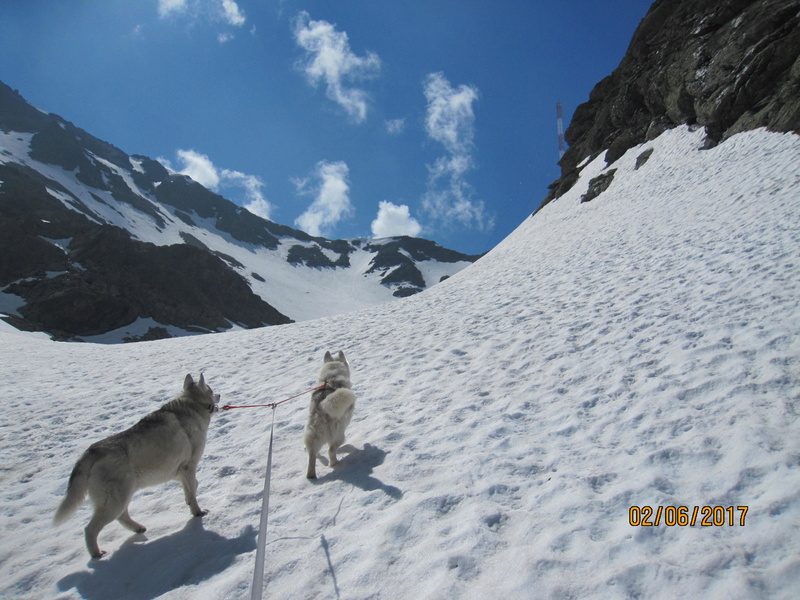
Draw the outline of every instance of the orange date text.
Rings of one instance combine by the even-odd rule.
[[[655,506],[646,506],[630,506],[629,511],[629,524],[633,526],[656,527],[661,525],[672,526],[694,526],[698,525],[703,527],[740,526],[745,526],[745,521],[749,506]]]

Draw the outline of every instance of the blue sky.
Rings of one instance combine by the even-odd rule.
[[[592,87],[618,65],[636,27],[652,3],[648,0],[272,0],[35,0],[0,3],[0,78],[38,107],[57,114],[130,154],[147,155],[193,177],[228,198],[274,221],[333,239],[408,234],[432,239],[447,247],[469,253],[488,252],[537,207],[559,174],[555,104],[562,101],[566,126],[576,106],[587,100]]]

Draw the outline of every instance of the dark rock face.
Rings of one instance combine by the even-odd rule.
[[[220,230],[231,234],[233,238],[241,242],[273,249],[277,247],[278,239],[272,230],[281,230],[280,226],[268,222],[229,201],[223,197],[209,190],[186,176],[178,175],[168,175],[154,190],[154,196],[161,203],[177,209],[180,218],[191,225],[195,224],[190,215],[193,211],[198,216],[205,219],[214,219],[216,227]]]
[[[0,287],[22,278],[45,277],[47,272],[59,272],[68,270],[70,263],[65,252],[50,240],[69,238],[83,233],[91,229],[91,223],[82,215],[67,208],[46,191],[45,184],[39,181],[37,172],[12,163],[0,166],[0,178],[3,182],[0,195]]]
[[[68,261],[65,272],[48,277],[22,280],[8,286],[7,291],[25,299],[27,304],[18,310],[29,325],[25,328],[46,331],[61,339],[100,334],[130,324],[139,317],[147,317],[191,331],[216,331],[228,329],[232,322],[248,328],[292,322],[255,295],[244,280],[216,256],[188,244],[163,246],[133,240],[125,230],[104,224],[72,239],[63,260]]]
[[[287,261],[292,264],[303,264],[309,267],[316,268],[327,268],[346,267],[350,266],[349,254],[354,249],[348,245],[347,250],[340,253],[335,262],[324,253],[319,245],[306,246],[294,245],[289,250],[287,257]]]
[[[635,168],[637,170],[643,166],[649,159],[653,153],[653,148],[649,148],[640,154],[637,158]]]
[[[467,255],[444,248],[432,241],[404,236],[399,236],[375,242],[360,240],[344,240],[330,241],[315,237],[310,245],[293,245],[288,251],[287,260],[290,264],[318,268],[341,268],[350,266],[350,255],[358,246],[374,254],[366,273],[377,273],[381,275],[380,281],[383,285],[396,288],[392,295],[396,297],[407,297],[423,291],[427,284],[421,272],[417,266],[417,262],[432,261],[449,263],[464,262],[473,262],[481,256]],[[332,259],[323,249],[339,254],[337,259]]]
[[[455,251],[446,249],[431,241],[405,236],[401,236],[381,243],[367,244],[364,249],[377,252],[370,263],[367,273],[378,272],[382,274],[381,283],[385,285],[398,284],[404,284],[392,294],[397,297],[407,297],[415,294],[425,289],[426,283],[422,274],[416,265],[418,261],[434,260],[440,262],[457,262],[464,261],[473,262],[481,256],[465,255]]]
[[[419,238],[414,238],[406,236],[392,237],[390,242],[381,244],[369,243],[364,248],[370,250],[377,250],[379,255],[383,252],[393,252],[397,250],[403,250],[414,260],[422,261],[427,260],[433,260],[445,263],[451,263],[465,261],[473,262],[483,255],[465,255],[459,252],[445,248],[432,241]]]
[[[561,159],[562,177],[552,185],[543,205],[569,190],[578,178],[578,165],[586,158],[607,150],[606,161],[611,164],[631,147],[655,137],[667,129],[685,124],[706,127],[708,148],[738,132],[763,127],[779,132],[800,132],[800,0],[656,0],[636,31],[625,56],[616,70],[595,86],[588,101],[577,108],[565,136],[570,147]]]
[[[139,317],[147,317],[191,331],[216,331],[229,328],[233,322],[248,328],[292,322],[253,293],[244,279],[200,243],[168,246],[159,246],[134,240],[125,230],[91,221],[85,213],[69,209],[46,190],[53,182],[43,180],[37,172],[18,164],[9,163],[0,166],[0,254],[0,285],[6,293],[19,295],[26,303],[19,311],[20,316],[6,319],[19,329],[49,332],[55,339],[70,339],[99,334],[130,324]],[[165,327],[142,339],[167,334]]]
[[[616,170],[615,168],[594,178],[589,183],[588,191],[581,197],[581,202],[589,202],[598,196],[608,188],[613,180]]]

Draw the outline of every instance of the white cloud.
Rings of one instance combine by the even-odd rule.
[[[458,89],[453,89],[449,82],[442,73],[434,73],[429,75],[425,82],[424,93],[428,103],[426,119],[426,131],[431,138],[443,144],[446,150],[452,154],[466,154],[472,151],[474,133],[474,113],[471,105],[478,99],[478,89],[472,86],[461,85]]]
[[[220,182],[219,174],[216,168],[208,156],[197,152],[193,150],[178,150],[177,155],[182,164],[176,171],[188,176],[197,182],[206,187],[213,190],[217,190]]]
[[[428,103],[425,123],[428,136],[442,145],[446,153],[428,166],[429,175],[428,188],[423,198],[423,209],[435,219],[486,230],[493,227],[493,219],[487,214],[483,201],[475,200],[473,188],[466,179],[466,175],[474,166],[474,117],[473,104],[479,97],[477,87],[464,85],[454,89],[442,73],[432,73],[425,79],[424,94]]]
[[[264,219],[271,220],[271,215],[273,207],[267,200],[262,197],[261,199],[255,199],[244,205],[244,208],[253,214]]]
[[[400,119],[386,120],[386,126],[387,132],[393,135],[399,134],[403,132],[405,128],[405,119]]]
[[[406,235],[414,237],[419,235],[422,230],[421,226],[410,214],[408,205],[396,205],[387,201],[381,201],[379,204],[379,210],[377,215],[371,226],[373,237],[379,238],[395,236]]]
[[[349,198],[349,188],[348,179],[349,169],[345,162],[341,161],[336,162],[322,161],[316,165],[315,170],[311,178],[293,180],[298,189],[298,193],[314,195],[315,199],[306,211],[295,220],[295,225],[312,236],[329,236],[333,228],[339,221],[353,212],[353,208]]]
[[[224,169],[221,173],[221,177],[224,185],[229,186],[239,186],[244,189],[247,202],[242,206],[252,213],[265,219],[270,219],[273,206],[265,198],[262,191],[266,184],[258,176],[245,174],[241,172]]]
[[[483,201],[475,201],[471,186],[466,182],[459,180],[451,180],[448,186],[438,188],[434,185],[430,186],[423,198],[423,208],[432,218],[452,224],[459,224],[466,227],[474,227],[480,230],[491,230],[494,225],[494,219],[487,212]]]
[[[242,26],[247,21],[236,2],[233,0],[221,0],[221,5],[225,21],[231,25],[236,26]]]
[[[273,207],[265,197],[262,190],[266,185],[258,176],[227,169],[218,169],[207,155],[191,150],[177,150],[177,156],[180,164],[176,169],[169,160],[162,158],[158,159],[165,167],[174,172],[188,176],[205,187],[217,193],[225,192],[252,213],[269,220]]]
[[[165,18],[174,14],[185,12],[188,7],[187,0],[158,0],[158,10],[160,18]]]
[[[368,107],[368,94],[362,89],[347,85],[374,76],[380,70],[381,62],[377,54],[369,51],[365,57],[359,57],[350,50],[347,33],[336,31],[335,26],[325,21],[312,21],[306,11],[300,13],[295,22],[294,35],[297,44],[306,51],[306,61],[301,65],[312,86],[324,81],[328,98],[339,104],[356,123],[362,123],[366,118]]]

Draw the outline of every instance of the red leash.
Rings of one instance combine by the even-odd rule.
[[[323,384],[307,390],[285,399],[278,402],[273,403],[269,404],[253,405],[242,405],[238,406],[226,405],[221,407],[220,410],[227,410],[244,408],[261,407],[270,407],[274,408],[278,405],[303,395],[310,392],[325,388],[327,385],[327,383],[323,383]]]

